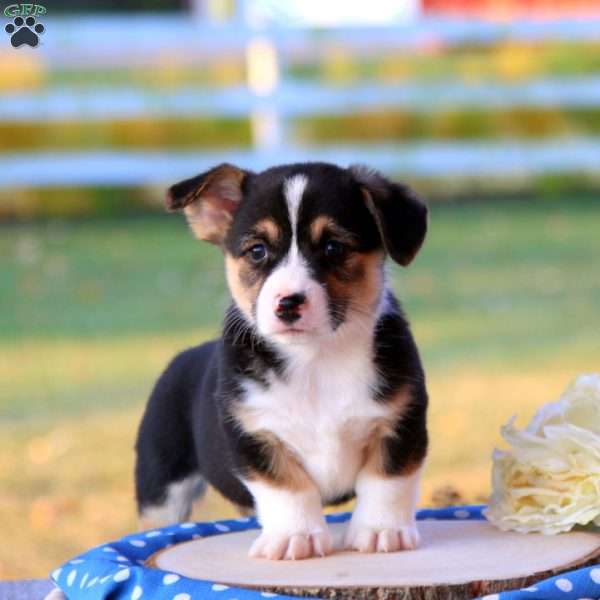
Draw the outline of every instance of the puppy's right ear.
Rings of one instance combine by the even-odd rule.
[[[242,198],[242,184],[249,172],[230,164],[224,163],[204,173],[176,184],[169,188],[167,193],[166,204],[168,210],[174,211],[183,209],[189,224],[195,235],[199,239],[220,245],[224,240]]]

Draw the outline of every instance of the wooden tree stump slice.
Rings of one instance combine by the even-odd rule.
[[[331,556],[299,561],[272,561],[248,558],[247,551],[258,532],[254,530],[208,537],[177,545],[156,554],[149,562],[153,566],[191,578],[213,581],[228,585],[296,595],[340,598],[440,600],[473,598],[477,596],[530,585],[536,581],[565,571],[595,563],[600,559],[600,535],[587,532],[575,532],[554,536],[501,532],[485,521],[421,521],[419,527],[422,537],[422,545],[418,550],[384,554],[364,554],[338,550]],[[330,524],[336,548],[340,548],[345,524]]]

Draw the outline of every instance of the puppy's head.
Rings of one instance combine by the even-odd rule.
[[[276,167],[257,174],[226,164],[170,187],[166,204],[170,210],[183,210],[197,238],[220,245],[224,250],[228,283],[234,300],[249,321],[266,337],[284,343],[305,342],[331,334],[346,324],[374,317],[383,289],[383,261],[386,253],[399,264],[407,266],[417,253],[425,237],[427,224],[427,208],[409,187],[391,182],[378,173],[363,167],[340,168],[330,164],[309,163]]]

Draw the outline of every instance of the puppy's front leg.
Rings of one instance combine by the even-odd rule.
[[[415,515],[419,494],[419,483],[421,468],[417,469],[408,474],[388,476],[365,469],[359,473],[356,485],[357,503],[346,536],[346,547],[364,552],[391,552],[404,549],[408,550],[416,548],[420,541],[415,519]]]
[[[428,446],[426,419],[427,398],[425,387],[402,389],[395,396],[391,396],[388,401],[395,404],[398,409],[398,417],[394,424],[384,423],[374,430],[365,450],[365,462],[358,474],[355,486],[357,502],[345,539],[346,547],[364,552],[389,552],[416,548],[420,541],[416,523],[416,509],[419,497],[420,477]]]
[[[262,532],[252,546],[249,553],[251,557],[277,560],[284,559],[302,559],[314,556],[324,556],[331,553],[332,549],[331,537],[322,514],[322,506],[319,491],[306,475],[300,486],[293,486],[267,479],[258,479],[244,482],[254,497],[258,517],[262,527]]]

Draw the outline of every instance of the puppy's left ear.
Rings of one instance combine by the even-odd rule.
[[[426,236],[427,226],[428,209],[423,200],[408,186],[391,182],[377,171],[361,165],[350,166],[350,171],[361,186],[366,204],[374,218],[380,233],[385,249],[395,262],[403,266],[409,265],[420,249]]]
[[[206,172],[176,184],[169,188],[167,193],[166,204],[168,210],[173,211],[183,209],[189,224],[197,238],[217,244],[222,244],[229,229],[242,198],[242,185],[249,172],[227,163],[223,163]]]

